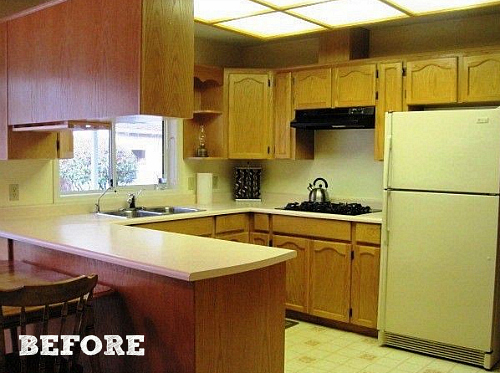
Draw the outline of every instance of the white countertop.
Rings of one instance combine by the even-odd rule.
[[[265,267],[285,261],[296,256],[295,251],[268,247],[159,231],[127,226],[133,224],[199,217],[241,212],[256,212],[372,223],[381,223],[381,213],[375,213],[358,216],[350,216],[277,210],[267,204],[252,202],[233,202],[208,206],[196,206],[206,211],[165,216],[130,219],[125,219],[89,214],[51,216],[17,217],[13,214],[0,217],[0,237],[7,238],[78,255],[187,281],[193,281],[233,274]]]

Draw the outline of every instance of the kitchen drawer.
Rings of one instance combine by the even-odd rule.
[[[228,232],[244,231],[248,231],[249,221],[248,214],[243,213],[241,214],[234,214],[215,216],[215,233],[218,234]]]
[[[270,219],[268,214],[264,214],[256,213],[253,216],[253,230],[256,231],[268,232],[269,230],[270,223]]]
[[[186,219],[170,221],[150,223],[136,225],[134,226],[138,227],[157,230],[199,236],[212,237],[213,233],[213,217],[204,217],[200,218]]]
[[[273,233],[284,233],[284,234],[319,238],[336,240],[351,241],[351,223],[347,221],[294,217],[290,216],[274,215],[272,223],[273,227]]]
[[[377,224],[356,223],[355,230],[355,236],[356,242],[360,242],[378,245],[380,245],[381,239],[381,225]]]

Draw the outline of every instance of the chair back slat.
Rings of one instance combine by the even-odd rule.
[[[87,330],[86,322],[94,323],[86,316],[93,313],[88,311],[93,294],[93,290],[97,283],[97,275],[90,275],[47,284],[24,286],[14,289],[0,291],[0,333],[8,325],[11,330],[17,328],[12,326],[12,316],[5,318],[2,307],[20,307],[17,325],[20,329],[21,334],[26,335],[27,323],[35,322],[41,326],[41,335],[48,335],[50,330],[52,335],[53,326],[49,325],[49,320],[54,320],[56,315],[59,320],[58,330],[59,336],[64,334],[69,323],[68,316],[70,308],[75,311],[72,330],[74,335],[79,335],[81,341]],[[41,355],[41,344],[35,366],[32,366],[33,361],[26,356],[18,356],[21,373],[32,373],[38,372],[43,373],[48,369],[52,372],[59,372],[64,365],[64,372],[71,371],[73,365],[77,366],[80,349],[79,343],[74,344],[73,356],[69,357],[67,364],[63,362],[60,356],[55,357]],[[6,359],[6,348],[4,338],[0,335],[0,373],[5,372],[8,363]],[[62,340],[60,337],[57,346],[62,351]],[[16,340],[13,350],[18,348]]]
[[[69,293],[75,299],[87,295],[95,287],[97,280],[97,275],[91,276],[82,276],[72,279],[56,282],[49,284],[25,286],[17,289],[4,291],[0,291],[0,305],[6,306],[23,307],[31,307],[50,304],[62,303],[67,300]]]

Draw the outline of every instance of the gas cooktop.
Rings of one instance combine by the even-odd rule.
[[[314,212],[327,213],[345,215],[358,215],[365,214],[378,211],[379,210],[373,210],[368,206],[364,206],[358,203],[343,203],[321,202],[313,202],[305,201],[300,203],[298,202],[289,203],[282,209],[287,210],[299,211]]]

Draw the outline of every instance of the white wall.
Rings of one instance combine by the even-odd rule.
[[[263,193],[286,193],[298,195],[302,195],[305,201],[308,196],[307,185],[319,176],[326,179],[329,185],[329,193],[331,199],[364,200],[382,201],[383,162],[375,161],[373,156],[374,142],[374,130],[332,130],[332,131],[315,131],[315,159],[298,161],[280,160],[267,161],[263,163],[264,167],[262,185]]]
[[[0,161],[0,206],[17,206],[41,204],[49,204],[53,202],[53,182],[52,161],[48,160],[22,160],[18,161]],[[9,184],[19,184],[19,201],[9,201]]]

